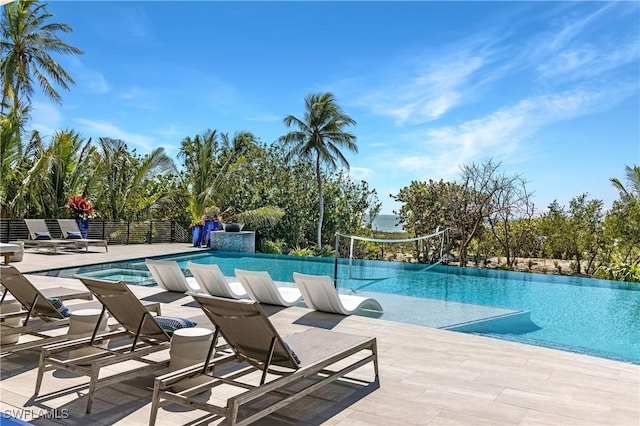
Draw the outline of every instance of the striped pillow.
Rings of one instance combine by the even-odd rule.
[[[188,319],[184,318],[175,317],[169,316],[156,316],[155,319],[162,329],[170,336],[178,329],[196,327],[197,323]]]
[[[61,315],[65,317],[70,317],[70,312],[69,308],[65,306],[61,299],[57,298],[48,298],[48,300]]]

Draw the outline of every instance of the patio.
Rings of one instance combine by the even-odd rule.
[[[346,333],[377,337],[380,367],[380,387],[335,383],[276,412],[255,424],[338,425],[375,424],[393,425],[496,424],[513,425],[536,424],[563,425],[640,425],[640,366],[599,358],[460,333],[357,316],[341,317],[294,307],[280,310],[268,309],[271,319],[284,336],[314,326]],[[40,396],[34,400],[33,394],[39,353],[33,350],[1,357],[0,411],[37,424],[146,425],[150,415],[152,376],[125,382],[97,391],[91,415],[84,414],[86,387],[71,388],[86,383],[85,377],[77,378],[54,371],[46,374]],[[24,273],[40,270],[198,250],[187,244],[142,244],[138,245],[110,245],[108,254],[92,246],[89,252],[49,254],[27,250],[23,261],[11,264]],[[199,312],[190,297],[162,294],[158,289],[132,286],[132,290],[141,299],[162,301],[162,314],[184,316]],[[170,405],[159,411],[158,424],[217,424],[222,422],[201,411]],[[33,282],[42,287],[57,285],[82,288],[80,281],[36,276],[30,276]],[[365,367],[356,373],[370,379],[373,373]]]

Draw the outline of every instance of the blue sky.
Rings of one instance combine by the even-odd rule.
[[[608,178],[623,178],[625,165],[640,164],[640,2],[85,2],[54,2],[47,7],[55,22],[69,23],[74,31],[63,38],[86,53],[76,58],[60,57],[60,62],[77,81],[70,92],[63,92],[63,105],[56,105],[39,94],[34,97],[33,126],[47,136],[60,129],[74,129],[87,138],[109,137],[122,139],[143,154],[160,145],[175,159],[182,139],[210,128],[223,132],[250,131],[269,144],[288,131],[281,121],[287,115],[303,116],[304,97],[311,92],[332,92],[340,106],[359,123],[351,130],[358,137],[359,154],[348,155],[352,177],[366,180],[377,192],[386,214],[399,207],[390,197],[413,180],[456,179],[463,163],[478,162],[490,157],[502,162],[502,171],[524,175],[539,213],[554,199],[567,206],[570,199],[585,192],[609,205],[618,197]]]

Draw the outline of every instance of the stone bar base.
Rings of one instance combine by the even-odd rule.
[[[235,252],[240,252],[255,253],[255,232],[251,231],[230,232],[218,231],[212,231],[210,234],[210,243],[211,241],[210,249],[214,251]]]

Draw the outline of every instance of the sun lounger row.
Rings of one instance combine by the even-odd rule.
[[[249,424],[322,387],[343,378],[353,371],[368,364],[373,366],[374,380],[370,382],[348,376],[349,383],[360,383],[364,386],[379,387],[376,339],[313,328],[283,338],[257,302],[189,293],[215,327],[214,336],[207,355],[202,362],[155,378],[149,424],[154,425],[162,405],[176,403],[210,412],[226,418],[230,425]],[[171,361],[168,357],[171,337],[125,283],[78,277],[102,305],[100,318],[107,312],[117,320],[120,329],[97,336],[98,325],[90,337],[42,346],[33,400],[37,404],[40,399],[46,402],[48,395],[39,396],[45,372],[54,369],[61,369],[89,377],[86,413],[90,412],[96,391],[104,386],[166,369]],[[24,284],[33,293],[21,301],[31,314],[51,320],[62,315],[46,302],[46,297],[25,278]],[[20,276],[24,277],[11,266],[3,266],[1,278],[6,289],[20,299],[25,295],[16,287]],[[93,348],[94,352],[75,357],[70,352],[82,348]],[[180,391],[174,388],[177,383],[184,384],[194,377],[200,378]],[[201,401],[200,394],[208,390],[218,396]],[[117,343],[105,347],[98,345],[106,339],[118,338]],[[110,367],[110,375],[101,378],[103,367]],[[218,338],[225,339],[224,348],[219,345]],[[130,368],[132,363],[143,364],[137,368]],[[114,373],[114,369],[123,369],[127,371]]]
[[[96,239],[82,238],[80,230],[77,223],[74,219],[59,219],[57,220],[61,230],[63,238],[59,239],[52,238],[51,233],[44,219],[24,219],[26,225],[29,231],[30,239],[26,240],[21,240],[28,246],[52,249],[55,253],[60,248],[68,248],[78,250],[83,247],[88,251],[89,245],[98,245],[104,247],[106,252],[108,252],[108,245],[106,240]]]
[[[327,276],[319,276],[297,273],[293,274],[296,287],[280,285],[272,279],[269,273],[265,271],[251,271],[235,269],[234,273],[238,281],[228,280],[216,264],[200,264],[188,262],[187,267],[194,277],[186,277],[176,261],[168,261],[147,259],[146,264],[159,287],[167,291],[202,293],[220,297],[236,299],[249,298],[257,302],[288,307],[296,305],[303,301],[309,308],[320,311],[349,315],[361,310],[382,312],[383,308],[376,299],[355,295],[339,294],[335,288],[331,278]]]

